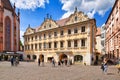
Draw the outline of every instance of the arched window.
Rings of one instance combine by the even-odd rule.
[[[28,57],[26,58],[31,59],[31,56],[29,55],[26,56]]]
[[[7,51],[11,51],[11,21],[9,17],[7,16],[5,19],[5,50]]]
[[[82,62],[83,60],[83,56],[79,55],[75,55],[74,57],[74,61],[77,62]]]
[[[33,57],[33,61],[34,60],[38,57],[35,55],[31,56]]]

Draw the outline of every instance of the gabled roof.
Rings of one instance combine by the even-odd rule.
[[[68,22],[69,18],[65,18],[57,21],[55,22],[60,26],[64,26],[67,20]]]
[[[13,11],[13,8],[9,0],[1,0],[2,3],[4,8],[8,9],[9,10]]]

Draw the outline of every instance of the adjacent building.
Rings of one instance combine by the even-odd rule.
[[[38,27],[34,29],[33,27],[32,29],[30,25],[29,25],[24,34],[24,42],[25,48],[24,52],[25,52],[27,58],[30,59],[38,60],[38,58],[40,58],[44,61],[47,62],[51,61],[52,57],[54,57],[57,63],[60,59],[61,60],[67,59],[72,61],[72,63],[80,63],[88,65],[91,65],[93,60],[92,57],[93,59],[95,49],[95,45],[96,39],[95,40],[96,32],[96,23],[95,19],[91,19],[86,15],[84,15],[84,13],[80,11],[79,13],[77,10],[77,8],[76,8],[73,14],[72,14],[67,18],[56,21],[52,19],[52,17],[48,15],[47,16],[42,24]]]
[[[95,54],[95,58],[94,56],[95,61],[94,64],[96,64],[96,66],[101,58],[102,54],[101,51],[102,53],[101,48],[101,28],[99,27],[97,28],[96,37],[96,42],[95,49],[96,47]]]
[[[13,51],[11,52],[15,51],[14,52],[18,51],[20,47],[19,48],[20,43],[19,45],[20,41],[20,15],[19,11],[16,15],[15,8],[15,3],[13,7],[12,6],[9,0],[0,0],[0,52],[9,52]]]
[[[101,26],[101,54],[104,55],[106,54],[105,45],[106,32],[105,25]]]
[[[106,22],[106,28],[105,26],[106,30],[106,42],[105,40],[106,48],[106,53],[108,58],[111,59],[116,60],[114,59],[119,59],[120,57],[120,0],[115,0],[115,3],[109,16]]]

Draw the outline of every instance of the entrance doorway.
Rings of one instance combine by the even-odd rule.
[[[83,56],[81,55],[75,55],[74,57],[74,61],[77,62],[82,62],[83,60]]]
[[[67,55],[65,54],[60,54],[59,56],[59,60],[62,61],[63,59],[67,59]]]
[[[41,54],[39,56],[41,62],[44,62],[44,56],[45,55]]]

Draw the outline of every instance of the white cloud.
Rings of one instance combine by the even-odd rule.
[[[15,2],[16,7],[22,9],[32,9],[33,10],[38,7],[43,7],[44,8],[45,7],[45,3],[49,3],[49,0],[10,0],[13,5]]]
[[[21,29],[20,34],[20,39],[24,45],[24,41],[23,36],[25,31],[22,31]]]
[[[62,11],[63,10],[67,12],[61,17],[63,18],[67,17],[64,15],[70,16],[66,14],[74,12],[74,8],[77,7],[79,11],[82,11],[86,14],[91,18],[93,18],[95,14],[96,13],[97,13],[102,16],[106,13],[105,12],[109,10],[113,5],[115,1],[116,0],[60,0],[63,5],[62,7]]]

